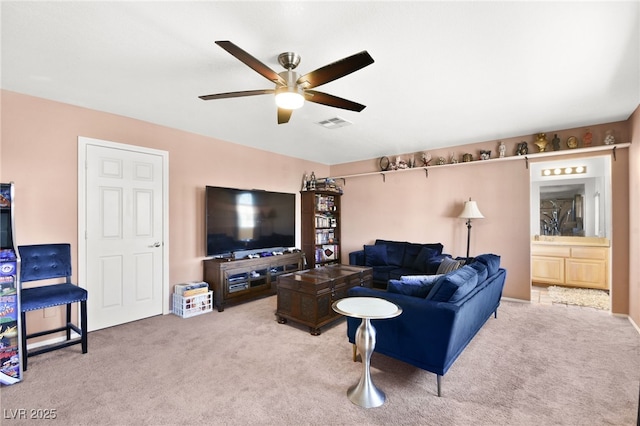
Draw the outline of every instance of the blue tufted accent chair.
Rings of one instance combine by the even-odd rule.
[[[65,282],[21,289],[22,351],[22,362],[23,370],[27,370],[27,357],[37,355],[81,343],[83,354],[87,352],[87,309],[86,304],[88,293],[85,289],[71,283],[72,270],[71,265],[71,250],[69,244],[20,245],[18,249],[21,259],[20,279],[21,283],[35,281],[56,279]],[[58,328],[27,334],[26,312],[61,305],[66,305],[66,325]],[[66,340],[40,348],[27,351],[27,339],[60,332],[66,331]],[[71,322],[71,307],[73,303],[80,303],[81,328]],[[71,338],[71,331],[78,333],[80,337]]]

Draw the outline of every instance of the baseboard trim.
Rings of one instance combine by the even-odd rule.
[[[622,315],[625,316],[626,316],[630,322],[639,334],[640,334],[640,327],[639,325],[635,323],[631,316],[627,315]]]

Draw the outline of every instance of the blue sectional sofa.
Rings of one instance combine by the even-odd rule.
[[[443,253],[443,245],[439,243],[429,243],[425,244],[377,239],[373,245],[364,245],[363,249],[349,253],[349,264],[353,265],[373,267],[373,287],[385,289],[390,279],[398,279],[402,276],[409,275],[428,275],[436,273],[443,258],[450,256]]]
[[[506,277],[506,270],[500,267],[500,257],[493,254],[485,254],[477,257],[468,264],[446,274],[405,277],[400,280],[390,280],[387,292],[363,287],[355,287],[349,290],[349,297],[378,297],[393,302],[403,309],[402,314],[395,318],[382,320],[371,320],[376,332],[375,352],[397,359],[433,373],[437,375],[437,394],[441,397],[441,379],[492,314],[496,317]],[[360,319],[347,317],[347,334],[350,342],[355,343],[356,330],[361,323]]]

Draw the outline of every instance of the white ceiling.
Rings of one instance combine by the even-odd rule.
[[[334,164],[589,125],[626,120],[640,103],[640,2],[628,1],[397,2],[270,1],[124,2],[50,2],[3,1],[1,12],[1,84],[3,89],[100,110],[326,164]],[[276,125],[276,109],[272,95],[205,101],[197,96],[232,91],[273,88],[273,84],[213,43],[228,39],[280,73],[277,55],[290,50],[303,57],[297,71],[303,74],[365,49],[376,63],[317,89],[368,106],[359,113],[308,103],[284,125]],[[314,123],[338,116],[354,123],[338,129],[326,129]]]

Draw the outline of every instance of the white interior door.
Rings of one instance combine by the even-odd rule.
[[[101,144],[86,143],[84,147],[85,174],[84,209],[85,214],[84,251],[84,282],[89,293],[88,304],[88,325],[90,331],[112,326],[156,315],[163,313],[165,262],[165,203],[164,190],[165,158],[157,153],[140,151],[125,145],[105,146]]]

